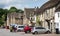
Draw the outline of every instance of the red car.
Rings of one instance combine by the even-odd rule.
[[[31,27],[27,26],[24,27],[24,32],[26,33],[31,32]]]

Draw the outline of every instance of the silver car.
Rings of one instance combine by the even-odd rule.
[[[44,33],[51,33],[50,30],[43,27],[34,27],[32,30],[32,34]]]
[[[17,31],[23,31],[24,29],[24,25],[18,25],[17,27]]]

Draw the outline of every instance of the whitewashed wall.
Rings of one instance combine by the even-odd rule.
[[[55,28],[60,28],[60,17],[58,17],[58,13],[59,13],[60,16],[60,12],[57,12],[55,14],[55,21],[54,19],[55,24]]]
[[[55,15],[55,22],[60,22],[60,17],[58,17],[58,13],[60,13],[60,12],[56,12]]]

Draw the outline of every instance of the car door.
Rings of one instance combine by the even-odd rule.
[[[41,27],[39,27],[39,33],[43,33],[44,29]]]
[[[46,31],[46,29],[42,27],[39,29],[41,29],[41,33],[45,33]]]
[[[39,33],[43,33],[47,30],[46,29],[42,27],[38,27],[37,29]]]
[[[42,31],[41,27],[36,27],[36,31],[39,33],[43,32]]]

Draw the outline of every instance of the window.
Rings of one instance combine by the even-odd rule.
[[[55,23],[55,26],[56,28],[59,27],[59,23]]]
[[[40,29],[40,27],[36,27],[36,29]]]
[[[24,26],[20,26],[17,28],[24,28]]]
[[[36,27],[36,29],[44,29],[46,28],[40,27]]]
[[[48,16],[48,12],[46,10],[46,16]]]
[[[60,17],[60,13],[58,13],[58,17]]]
[[[41,27],[41,29],[46,29],[42,27]]]

